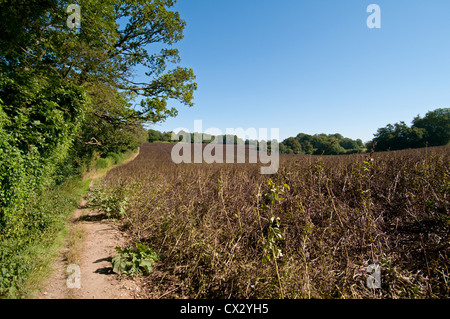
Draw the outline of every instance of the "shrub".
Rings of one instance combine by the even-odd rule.
[[[113,160],[109,158],[99,158],[96,163],[95,167],[98,169],[105,169],[109,167],[112,164]]]
[[[106,157],[107,158],[111,159],[113,164],[117,165],[118,164],[122,161],[124,157],[122,153],[120,154],[115,153],[111,152],[109,152]]]
[[[137,275],[144,275],[148,276],[150,274],[154,264],[158,259],[159,261],[159,256],[150,248],[142,244],[137,244],[135,249],[127,247],[123,249],[119,247],[114,248],[120,254],[112,259],[113,271],[114,272],[120,275],[136,276]]]
[[[117,188],[109,187],[111,188],[100,187],[93,190],[89,193],[89,197],[88,206],[95,209],[105,213],[109,218],[118,219],[123,218],[128,204],[127,191],[125,188],[115,187]]]

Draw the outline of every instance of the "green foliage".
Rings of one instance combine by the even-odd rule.
[[[106,157],[108,160],[108,158],[112,160],[112,163],[116,165],[120,163],[123,159],[123,154],[118,154],[113,152],[109,152]]]
[[[215,143],[229,144],[240,145],[249,144],[249,140],[244,141],[236,135],[221,135],[217,136],[208,134],[193,132],[195,133],[189,133],[182,131],[177,133],[171,132],[160,132],[149,128],[147,141],[151,143],[164,142],[176,142],[183,141],[190,143],[200,143],[204,144]],[[255,141],[257,146],[259,144]],[[171,139],[173,135],[174,139]]]
[[[85,183],[79,179],[69,180],[54,188],[43,193],[38,197],[34,197],[30,200],[22,202],[13,213],[11,208],[7,207],[5,211],[10,214],[7,225],[1,227],[2,233],[0,239],[0,297],[16,298],[26,293],[26,281],[32,271],[36,271],[47,258],[49,247],[53,245],[56,238],[66,225],[66,218],[77,206],[82,195],[87,189]]]
[[[147,141],[151,143],[158,142],[174,142],[171,140],[172,132],[160,132],[156,130],[150,129],[146,132],[148,132],[148,136]]]
[[[148,276],[151,272],[155,262],[159,260],[157,253],[150,248],[142,244],[137,244],[135,249],[128,247],[123,249],[119,247],[115,248],[119,255],[118,255],[112,259],[113,271],[114,272],[120,275],[135,276],[139,275],[143,275]]]
[[[450,108],[441,108],[427,113],[423,119],[419,115],[413,120],[411,128],[404,122],[389,124],[385,127],[378,130],[369,146],[370,147],[374,146],[375,151],[397,150],[411,148],[416,148],[428,146],[439,146],[448,144],[450,141]]]
[[[283,201],[282,195],[284,194],[286,190],[290,190],[289,186],[285,184],[281,186],[276,185],[270,178],[267,184],[269,190],[263,193],[262,196],[261,207],[265,210],[269,210],[270,215],[269,224],[267,228],[267,237],[264,239],[262,247],[264,252],[262,260],[264,263],[268,263],[273,260],[276,269],[277,277],[280,293],[280,297],[284,299],[284,294],[280,275],[277,260],[278,258],[282,257],[282,250],[276,244],[284,239],[280,227],[280,218],[274,215],[274,203]]]
[[[128,190],[125,188],[112,188],[100,187],[95,189],[90,192],[89,197],[88,206],[92,208],[96,209],[106,214],[108,218],[119,219],[123,218],[125,214],[128,204],[128,196],[127,198]]]
[[[402,121],[393,125],[389,123],[386,127],[378,129],[373,140],[364,145],[361,139],[354,140],[344,137],[340,134],[322,134],[310,135],[301,133],[294,137],[289,137],[279,144],[280,153],[293,154],[334,155],[360,153],[373,148],[377,151],[396,150],[429,146],[439,146],[448,144],[450,141],[450,108],[441,108],[429,112],[422,118],[418,115],[413,121],[413,125],[410,127]]]
[[[423,130],[423,135],[417,138],[420,140],[424,141],[430,146],[436,146],[445,145],[450,142],[450,108],[440,108],[429,112],[422,118],[418,115],[413,121],[412,129]]]
[[[282,143],[285,147],[286,148],[285,153],[301,154],[302,152],[302,146],[298,140],[292,137],[289,138],[283,141],[283,143]]]
[[[58,150],[53,156],[64,158],[67,154],[59,149],[74,144],[70,153],[74,171],[90,166],[93,153],[105,154],[109,152],[119,153],[137,147],[146,140],[145,131],[142,127],[143,122],[157,122],[176,115],[176,109],[166,107],[168,99],[176,99],[191,107],[195,87],[193,70],[180,67],[169,68],[180,61],[177,50],[170,47],[183,38],[185,23],[176,12],[170,10],[175,2],[162,0],[146,1],[105,1],[101,3],[90,0],[78,1],[84,23],[80,29],[72,30],[66,26],[67,1],[51,0],[38,3],[14,0],[0,3],[0,21],[4,35],[0,41],[0,64],[1,78],[0,95],[11,123],[21,136],[19,140],[21,149],[33,144],[47,156],[55,146]],[[138,83],[133,82],[132,76],[138,66],[145,71],[146,79]],[[78,89],[83,91],[89,101],[80,108],[76,104],[80,98],[73,93]],[[137,96],[143,97],[139,112],[133,102]],[[68,124],[75,123],[81,130],[74,139],[75,130]],[[160,42],[160,50],[152,52],[150,46]],[[72,118],[83,110],[83,119]],[[58,137],[65,139],[58,144]]]
[[[283,240],[282,232],[280,228],[280,218],[272,216],[269,221],[268,234],[266,239],[262,247],[264,251],[264,255],[262,261],[267,263],[278,258],[282,257],[282,253],[281,249],[277,246],[277,242]]]
[[[301,133],[294,137],[289,137],[280,143],[280,153],[291,154],[304,154],[327,155],[348,154],[362,152],[363,150],[363,144],[361,140],[354,140],[344,137],[340,134],[322,134],[310,135]]]
[[[56,213],[40,200],[52,189],[95,165],[100,168],[119,163],[124,152],[138,148],[148,137],[142,123],[162,121],[177,114],[177,109],[167,107],[168,100],[176,100],[191,107],[196,84],[193,70],[175,65],[180,62],[179,51],[171,46],[183,38],[183,31],[186,24],[172,8],[174,4],[172,0],[103,1],[83,0],[77,1],[81,8],[81,29],[67,28],[67,6],[70,2],[59,0],[29,1],[0,1],[0,26],[2,33],[0,40],[0,249],[0,295],[11,291],[17,278],[23,277],[22,261],[12,262],[13,251],[19,254],[33,243],[34,235],[53,229]],[[124,200],[111,196],[101,201],[111,216],[119,217],[123,215]],[[133,77],[137,68],[145,71],[145,76],[140,83],[134,82]],[[140,108],[135,102],[137,97],[141,98]]]
[[[294,137],[289,137],[279,144],[279,152],[283,154],[304,154],[327,155],[348,154],[364,152],[364,147],[363,143],[360,139],[356,140],[345,138],[339,134],[332,134],[328,135],[324,134],[309,135],[301,133]],[[160,142],[177,142],[183,140],[189,143],[196,143],[200,135],[199,133],[189,133],[181,131],[174,135],[176,139],[172,140],[172,132],[160,132],[156,130],[149,129],[147,141],[151,143]],[[263,147],[262,141],[252,140],[243,140],[235,135],[227,135],[217,136],[206,134],[202,134],[201,139],[201,143],[205,144],[218,142],[224,144],[247,145],[251,144],[255,145],[258,150]],[[272,141],[267,141],[267,148],[270,152]]]
[[[35,201],[46,188],[54,186],[61,178],[64,173],[60,168],[64,165],[74,138],[80,127],[79,122],[83,117],[82,108],[86,100],[81,88],[68,84],[50,92],[44,79],[39,83],[33,80],[20,89],[16,82],[10,79],[0,82],[0,96],[2,103],[0,107],[0,145],[0,179],[1,183],[0,194],[0,222],[2,226],[1,235],[7,238],[21,235],[23,229],[28,226],[35,215],[29,211],[31,203]]]
[[[263,261],[268,262],[274,259],[274,260],[282,256],[282,252],[277,246],[277,242],[283,239],[282,233],[280,229],[280,218],[275,216],[273,212],[275,203],[283,201],[284,198],[280,197],[285,193],[286,190],[290,190],[289,186],[285,184],[281,186],[276,185],[270,178],[267,185],[270,189],[262,194],[261,208],[269,213],[269,223],[268,228],[267,237],[264,241],[263,247],[264,251]]]
[[[109,158],[99,158],[96,163],[95,166],[97,169],[104,169],[110,166],[112,162]]]

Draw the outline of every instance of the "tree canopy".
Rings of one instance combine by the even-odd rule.
[[[156,123],[177,115],[177,108],[167,106],[168,100],[173,99],[192,107],[193,93],[196,89],[195,76],[192,69],[176,66],[180,61],[179,51],[172,46],[182,38],[186,23],[177,12],[170,10],[175,1],[170,0],[102,1],[84,0],[78,1],[81,15],[81,28],[70,28],[67,23],[69,1],[51,0],[14,0],[0,2],[0,25],[3,32],[0,42],[0,100],[9,132],[14,132],[18,147],[25,152],[32,145],[37,147],[43,156],[50,155],[52,147],[60,149],[61,139],[74,146],[79,156],[96,151],[102,154],[121,151],[138,145],[143,135],[142,122]]]
[[[300,133],[295,137],[289,137],[280,143],[280,152],[288,154],[303,154],[326,155],[332,155],[356,153],[364,151],[364,147],[363,143],[360,139],[354,140],[343,137],[340,133],[332,134],[321,134],[309,135],[304,133]]]
[[[367,145],[370,149],[373,145],[375,151],[397,150],[409,148],[416,148],[428,146],[439,146],[448,144],[450,141],[450,108],[440,108],[429,112],[423,118],[418,115],[412,122],[410,127],[403,121],[393,124],[389,124],[385,127],[381,128],[374,135],[374,139]]]

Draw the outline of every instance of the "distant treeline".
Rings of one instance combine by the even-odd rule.
[[[393,124],[388,124],[386,127],[378,129],[372,140],[364,144],[360,138],[355,140],[345,137],[338,133],[334,134],[321,134],[309,135],[304,133],[300,133],[295,137],[290,137],[279,143],[279,152],[285,154],[299,154],[332,155],[360,153],[373,150],[378,151],[396,150],[412,148],[417,148],[429,146],[439,146],[448,144],[450,140],[450,108],[441,108],[429,112],[423,117],[417,116],[412,122],[412,126],[408,126],[403,122]],[[189,142],[194,143],[196,134],[199,133],[188,133],[181,131],[174,135],[175,139],[172,139],[172,132],[162,132],[152,129],[148,129],[148,142],[154,143],[161,142],[177,142],[182,140],[182,136],[189,136]],[[251,140],[244,140],[234,135],[215,136],[204,134],[202,136],[202,143],[221,142],[224,144],[254,145],[258,148],[261,146],[259,141]],[[271,147],[271,141],[267,141],[267,146],[269,150]]]
[[[310,135],[301,133],[294,137],[290,137],[284,140],[280,145],[280,153],[291,154],[300,154],[329,155],[348,154],[366,151],[364,145],[361,139],[354,140],[349,138],[343,137],[340,133],[332,134],[322,134]]]
[[[294,137],[290,137],[279,143],[279,152],[286,154],[324,154],[328,155],[335,154],[346,154],[359,152],[363,152],[365,149],[363,142],[359,139],[355,141],[349,138],[345,138],[340,134],[332,134],[328,135],[324,134],[312,135],[301,133]],[[192,143],[196,142],[196,133],[188,133],[181,131],[174,135],[175,139],[172,139],[172,132],[161,132],[151,129],[148,132],[148,141],[152,143],[164,142],[168,143],[181,141],[183,136],[188,136],[188,141]],[[256,140],[242,139],[235,135],[226,135],[218,136],[202,134],[202,143],[217,143],[243,145],[254,145],[258,148],[262,147],[261,142]],[[271,148],[271,141],[267,141],[267,146],[270,151]]]
[[[402,120],[400,123],[390,124],[383,128],[378,129],[376,134],[374,134],[374,139],[366,144],[367,148],[377,151],[398,150],[412,148],[417,148],[429,146],[438,146],[447,145],[450,141],[450,108],[441,108],[428,112],[423,118],[418,115],[412,122],[411,126],[406,125]]]
[[[238,145],[248,144],[248,140],[245,141],[241,139],[234,135],[228,135],[216,136],[203,133],[200,136],[200,133],[189,133],[182,131],[177,133],[169,132],[162,132],[152,129],[148,129],[148,142],[153,143],[175,143],[181,141],[185,141],[193,143],[201,139],[203,144],[215,143],[232,144],[240,144]]]

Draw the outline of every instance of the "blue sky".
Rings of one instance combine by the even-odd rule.
[[[187,24],[184,39],[175,45],[180,51],[181,66],[193,68],[197,77],[198,89],[195,93],[194,107],[190,108],[176,102],[171,102],[179,111],[179,115],[151,127],[161,131],[170,131],[183,126],[193,132],[194,120],[203,120],[203,129],[215,127],[225,132],[225,128],[280,128],[280,140],[299,134],[338,133],[354,139],[370,140],[377,129],[391,123],[403,121],[409,124],[415,116],[440,107],[450,107],[450,0],[346,0],[342,1],[330,0],[179,0],[175,7]],[[373,2],[381,7],[381,29],[369,29],[366,24],[367,16],[366,8]]]

